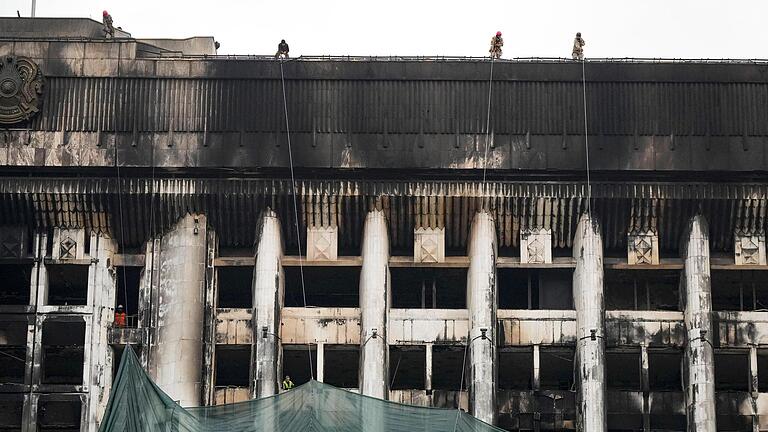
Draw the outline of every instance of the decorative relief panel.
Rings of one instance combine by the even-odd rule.
[[[27,232],[26,227],[20,226],[4,226],[0,228],[0,258],[24,258],[27,254]]]
[[[521,230],[520,234],[520,255],[521,263],[530,263],[539,264],[552,263],[552,241],[551,230],[542,228],[538,229]]]
[[[85,233],[84,229],[77,229],[55,228],[54,233],[52,256],[53,259],[59,259],[63,260],[72,259],[83,259],[85,256]]]
[[[737,232],[735,235],[735,265],[766,265],[765,234],[755,234],[741,233]]]
[[[659,248],[658,235],[651,230],[646,232],[637,232],[628,235],[628,265],[659,265]]]
[[[338,231],[337,227],[307,227],[307,261],[335,261],[338,257]]]
[[[414,230],[414,262],[423,263],[441,263],[445,261],[445,232],[443,228],[418,228]]]
[[[0,58],[0,124],[15,124],[30,118],[39,111],[40,100],[43,90],[43,76],[37,64],[28,58],[5,55]]]

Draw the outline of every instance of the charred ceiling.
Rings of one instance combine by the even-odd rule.
[[[52,179],[5,178],[0,183],[0,224],[23,224],[39,229],[54,227],[82,227],[110,233],[130,246],[137,246],[146,241],[151,232],[160,232],[188,213],[204,213],[222,241],[222,246],[252,247],[259,214],[268,207],[274,209],[281,219],[287,248],[296,248],[296,232],[286,228],[294,225],[292,195],[289,180],[239,179],[110,179],[104,178]],[[387,218],[392,248],[404,250],[412,248],[414,227],[446,228],[446,247],[457,252],[465,250],[471,220],[477,210],[489,209],[495,216],[500,247],[518,247],[520,229],[544,227],[551,229],[554,248],[570,248],[578,218],[586,207],[586,187],[581,183],[488,182],[432,181],[413,182],[348,180],[303,180],[296,183],[300,233],[306,233],[306,225],[339,226],[339,246],[345,250],[358,250],[365,214],[373,208],[383,209]],[[726,251],[732,247],[734,230],[761,232],[765,230],[768,207],[768,190],[765,185],[740,185],[653,183],[643,184],[593,183],[593,211],[601,223],[606,249],[626,249],[627,232],[653,230],[658,232],[662,250],[676,250],[690,216],[701,212],[709,220],[712,249]]]

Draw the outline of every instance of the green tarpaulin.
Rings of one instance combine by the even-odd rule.
[[[158,387],[143,370],[130,346],[125,351],[100,430],[102,432],[188,432],[242,432],[248,431],[281,432],[316,431],[321,432],[403,432],[470,432],[482,432],[503,431],[480,421],[465,412],[454,410],[409,406],[360,395],[325,384],[313,381],[276,396],[227,405],[183,409]]]

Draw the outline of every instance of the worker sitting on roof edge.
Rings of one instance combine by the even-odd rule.
[[[290,376],[286,375],[285,378],[282,383],[282,389],[285,390],[291,390],[293,387],[294,389],[294,383],[291,381]]]
[[[496,34],[491,41],[491,46],[489,52],[492,58],[497,59],[501,57],[502,53],[502,48],[503,44],[502,33],[498,30]]]
[[[113,20],[111,16],[106,9],[103,12],[103,21],[104,29],[103,29],[106,38],[114,38],[114,33]]]
[[[584,40],[581,36],[581,32],[577,32],[574,40],[573,47],[572,56],[573,60],[584,60],[583,52],[583,48],[586,44]]]
[[[278,50],[275,55],[276,59],[281,57],[284,58],[289,58],[289,47],[285,40],[281,40],[281,41],[278,46]]]

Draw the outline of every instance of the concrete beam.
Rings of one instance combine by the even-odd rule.
[[[202,393],[202,369],[206,243],[206,218],[202,215],[185,215],[173,229],[162,236],[157,262],[159,267],[157,293],[152,294],[156,299],[152,316],[155,338],[149,349],[149,370],[154,376],[155,381],[170,397],[186,407],[200,405]]]
[[[364,223],[362,254],[363,261],[360,280],[361,333],[360,380],[360,390],[362,394],[383,399],[388,399],[388,351],[387,332],[388,310],[390,290],[389,263],[389,242],[386,218],[383,211],[375,210],[368,213]]]
[[[573,277],[573,293],[576,312],[577,338],[576,352],[577,420],[577,430],[589,432],[605,432],[607,428],[606,404],[605,340],[604,315],[605,317],[603,282],[603,245],[599,225],[596,220],[587,215],[582,215],[577,228],[573,249],[576,266]]]
[[[270,396],[277,393],[280,380],[278,362],[279,343],[278,338],[280,315],[284,292],[284,277],[281,262],[283,250],[280,221],[272,210],[267,210],[262,217],[257,232],[257,244],[253,283],[253,308],[252,313],[253,345],[252,343],[253,396],[257,398]]]
[[[686,412],[689,431],[708,432],[716,432],[715,385],[713,347],[711,343],[713,336],[709,238],[707,221],[703,216],[697,215],[690,221],[681,249],[684,266],[683,274],[681,278],[682,291],[685,299],[684,306],[684,317],[687,340],[685,351],[687,370],[685,376]]]
[[[489,212],[481,211],[474,216],[471,228],[468,253],[470,260],[467,279],[467,303],[469,314],[469,349],[470,379],[469,398],[473,415],[483,421],[493,424],[496,418],[496,406],[495,402],[496,390],[495,350],[496,320],[496,281],[495,262],[497,253],[495,223]]]

